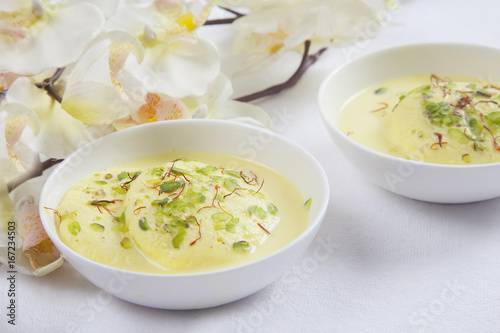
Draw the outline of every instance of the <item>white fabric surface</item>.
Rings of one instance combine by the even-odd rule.
[[[442,205],[419,202],[392,194],[370,183],[357,173],[343,158],[328,136],[318,113],[317,94],[320,83],[327,74],[352,57],[383,47],[411,42],[426,41],[468,42],[500,47],[499,30],[500,1],[435,0],[403,1],[403,10],[391,18],[392,25],[382,29],[378,37],[348,51],[328,50],[295,87],[257,103],[273,114],[276,131],[294,139],[310,151],[325,168],[331,184],[331,199],[327,215],[316,239],[305,254],[282,278],[263,290],[243,300],[211,309],[191,311],[171,311],[152,309],[131,304],[108,295],[89,283],[67,263],[57,271],[41,279],[17,274],[17,326],[7,325],[7,274],[4,266],[0,268],[0,332],[318,332],[500,332],[500,199],[465,205]],[[276,76],[262,75],[238,79],[235,84],[237,95],[261,88],[264,82],[271,84],[288,75],[298,61],[298,57],[288,57]],[[233,32],[227,27],[207,27],[202,34],[212,37],[222,48],[229,48]],[[231,64],[225,61],[225,70],[231,72]],[[498,186],[498,180],[492,180],[492,186]]]

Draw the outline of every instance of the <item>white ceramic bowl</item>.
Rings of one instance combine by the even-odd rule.
[[[44,227],[52,241],[72,266],[96,286],[117,297],[141,305],[166,309],[194,309],[216,306],[243,298],[265,287],[276,279],[298,259],[313,239],[322,221],[328,204],[329,188],[325,172],[313,156],[292,141],[271,131],[252,126],[228,121],[208,120],[176,120],[142,125],[114,133],[79,149],[59,165],[49,177],[41,193],[40,207],[56,207],[66,190],[82,178],[96,171],[130,161],[172,152],[209,152],[228,155],[257,162],[282,174],[299,188],[304,198],[312,198],[308,226],[301,235],[283,248],[265,257],[247,264],[227,269],[203,273],[163,275],[139,273],[117,269],[94,262],[78,254],[61,242],[55,227],[53,214],[42,208],[40,212]]]
[[[356,142],[340,131],[336,126],[339,113],[348,99],[358,92],[372,85],[385,80],[419,74],[436,74],[440,76],[454,75],[470,77],[495,82],[500,80],[500,49],[481,46],[458,44],[427,43],[421,44],[403,45],[385,49],[361,56],[341,67],[326,78],[322,84],[319,93],[319,104],[322,117],[329,133],[348,161],[363,174],[380,186],[390,191],[410,198],[437,203],[465,203],[500,197],[500,188],[497,181],[500,170],[500,163],[477,165],[445,165],[415,162],[379,153]]]

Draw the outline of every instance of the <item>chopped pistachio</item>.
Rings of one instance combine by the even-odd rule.
[[[467,144],[469,141],[469,140],[464,133],[464,132],[456,128],[450,128],[448,131],[448,135],[450,138],[451,139],[463,144]]]
[[[250,206],[247,210],[250,216],[254,213],[256,217],[260,219],[264,219],[267,215],[266,211],[262,208],[258,206]]]
[[[99,185],[105,185],[108,183],[106,181],[98,180],[97,180],[93,182]]]
[[[164,182],[164,183],[160,185],[160,189],[164,192],[170,193],[178,189],[183,186],[184,182],[182,181],[175,181],[171,180],[171,181]]]
[[[128,177],[128,173],[124,171],[122,172],[120,172],[117,176],[118,180],[120,181]]]
[[[229,220],[231,217],[232,216],[224,212],[218,212],[213,214],[212,215],[211,217],[213,221],[217,223]]]
[[[91,226],[90,227],[95,231],[100,232],[104,232],[105,229],[103,225],[97,223],[93,223],[89,225]]]
[[[68,229],[71,234],[75,236],[81,231],[81,227],[79,223],[75,221],[72,222],[68,224]]]
[[[188,223],[187,223],[184,221],[180,219],[179,218],[176,222],[176,226],[177,225],[185,229],[187,229],[189,227]]]
[[[225,170],[224,173],[225,174],[226,174],[233,177],[238,178],[242,177],[241,176],[239,172],[233,171],[229,171]]]
[[[246,241],[240,241],[233,243],[233,249],[237,251],[247,251],[251,250],[251,245]]]
[[[150,204],[155,205],[162,206],[166,204],[167,202],[168,204],[169,198],[164,198],[162,199],[155,200]]]
[[[133,245],[131,240],[127,237],[126,237],[120,242],[121,246],[125,249],[129,249],[132,248]]]
[[[115,187],[113,188],[112,188],[116,193],[121,194],[126,194],[127,192],[128,191],[124,188],[120,187]]]
[[[127,229],[126,225],[125,210],[119,217],[115,217],[115,219],[119,224],[119,230],[123,232]]]
[[[387,92],[388,89],[386,87],[382,87],[374,91],[374,94],[379,95],[384,93]]]
[[[267,207],[268,208],[268,212],[272,215],[276,215],[278,210],[277,211],[277,207],[272,203],[269,203]]]
[[[500,112],[492,112],[485,116],[486,119],[493,123],[498,124],[500,125]]]
[[[140,228],[145,231],[150,230],[150,227],[147,221],[146,217],[142,217],[140,218],[138,223]]]
[[[110,179],[114,176],[110,173],[107,173],[105,176],[105,179]]]
[[[152,168],[149,172],[149,174],[159,176],[157,177],[161,177],[163,175],[164,169],[160,167],[154,167],[156,168]]]
[[[180,246],[182,243],[184,239],[184,237],[186,233],[186,229],[182,227],[177,227],[177,232],[175,236],[172,240],[172,244],[174,248],[180,248]]]
[[[212,166],[209,165],[202,168],[197,168],[196,171],[197,172],[201,174],[206,176],[210,174],[215,170],[218,169],[213,166]]]
[[[235,179],[231,178],[225,178],[224,181],[224,187],[230,191],[234,191],[235,189],[240,187],[238,183]]]
[[[225,228],[228,232],[234,233],[235,232],[235,228],[233,224],[229,223],[226,223]]]

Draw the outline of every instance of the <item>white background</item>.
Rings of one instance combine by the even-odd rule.
[[[419,202],[389,193],[365,180],[345,161],[327,134],[318,113],[317,94],[321,81],[335,68],[354,57],[379,48],[403,43],[436,41],[473,43],[500,47],[500,1],[434,0],[407,0],[400,12],[391,15],[391,25],[384,27],[376,38],[347,50],[332,49],[326,52],[294,88],[256,103],[266,109],[275,120],[275,130],[297,141],[311,152],[324,167],[330,180],[331,198],[327,215],[316,239],[305,254],[282,278],[263,290],[245,299],[216,308],[192,311],[172,311],[152,309],[131,304],[108,295],[89,283],[67,263],[55,272],[43,278],[17,275],[17,326],[7,325],[7,274],[3,265],[0,270],[0,332],[322,332],[500,332],[500,199],[465,205],[442,205]],[[259,89],[289,75],[299,60],[299,55],[287,58],[274,73],[238,79],[235,83],[236,96]],[[229,49],[234,34],[229,26],[205,28],[202,34],[211,38],[224,49]],[[226,61],[223,69],[230,73],[234,68]],[[499,186],[499,180],[492,180],[492,186]]]

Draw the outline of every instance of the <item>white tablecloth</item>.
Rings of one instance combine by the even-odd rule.
[[[0,268],[0,332],[320,332],[500,332],[500,199],[465,205],[443,205],[420,202],[394,195],[368,182],[345,161],[327,134],[318,113],[317,94],[320,83],[327,74],[351,58],[379,48],[402,43],[436,41],[468,42],[500,47],[500,1],[434,0],[403,0],[403,10],[391,16],[391,25],[384,27],[376,38],[345,51],[334,49],[327,51],[294,88],[257,102],[274,117],[276,131],[297,141],[311,152],[325,168],[331,184],[331,197],[328,212],[317,237],[303,257],[280,279],[258,293],[237,302],[210,309],[190,311],[166,311],[138,306],[110,296],[88,282],[67,263],[50,275],[40,278],[18,274],[16,282],[17,294],[16,327],[7,324],[7,274],[4,266]],[[271,75],[258,75],[235,81],[236,96],[261,88],[264,83],[271,84],[288,75],[299,60],[298,56],[292,56]],[[223,48],[229,48],[234,32],[226,27],[207,27],[202,33],[209,36]],[[231,64],[226,61],[224,70],[231,71]],[[492,180],[492,186],[499,186],[498,180]]]

